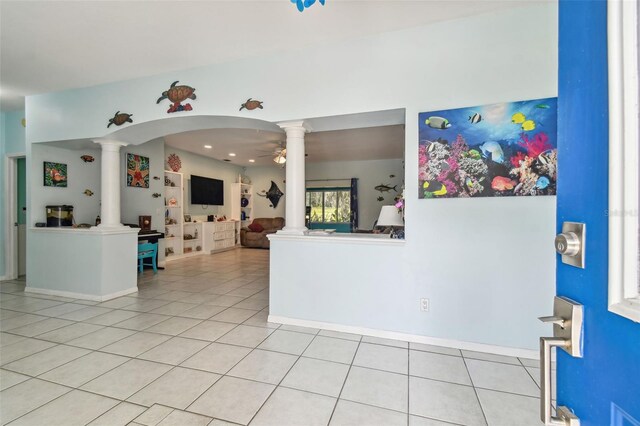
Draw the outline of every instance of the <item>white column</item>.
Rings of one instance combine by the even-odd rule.
[[[304,140],[305,133],[311,131],[310,127],[302,121],[297,121],[293,122],[286,122],[277,124],[286,132],[286,185],[285,189],[286,199],[286,225],[280,233],[302,235],[307,230],[305,223],[305,150]]]
[[[102,149],[101,158],[101,223],[98,227],[105,228],[114,228],[123,227],[121,220],[120,189],[120,148],[129,144],[112,140],[101,139],[93,142],[100,144]]]

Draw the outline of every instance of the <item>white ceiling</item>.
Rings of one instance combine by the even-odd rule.
[[[6,111],[24,107],[24,96],[89,86],[245,58],[380,33],[512,7],[532,2],[528,0],[485,1],[387,0],[327,0],[325,7],[317,3],[301,14],[289,0],[131,1],[13,1],[1,0],[0,5],[0,107]]]
[[[285,138],[284,133],[243,129],[212,129],[186,132],[164,137],[167,146],[177,148],[223,161],[227,158],[233,164],[243,166],[276,166],[273,160],[275,149],[281,146]],[[395,159],[404,158],[404,125],[385,126],[309,133],[305,137],[305,148],[308,162]],[[204,145],[212,145],[211,149],[204,148]],[[250,163],[248,159],[254,159],[256,163]],[[229,156],[230,152],[237,156]],[[171,148],[167,148],[168,154]]]

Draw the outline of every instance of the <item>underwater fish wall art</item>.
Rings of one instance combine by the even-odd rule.
[[[556,195],[557,179],[557,98],[540,99],[419,113],[419,160],[418,169],[419,199],[516,196]]]

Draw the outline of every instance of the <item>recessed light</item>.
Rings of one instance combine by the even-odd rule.
[[[212,146],[210,145],[204,145],[204,148],[208,149],[212,149]]]
[[[247,160],[251,163],[255,163],[255,161],[256,160],[252,159]]]
[[[229,156],[234,157],[237,155],[234,153],[229,153]]]

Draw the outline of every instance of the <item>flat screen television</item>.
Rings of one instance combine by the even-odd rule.
[[[208,205],[224,205],[224,188],[223,181],[221,180],[193,175],[191,175],[190,185],[191,191],[191,204]]]

